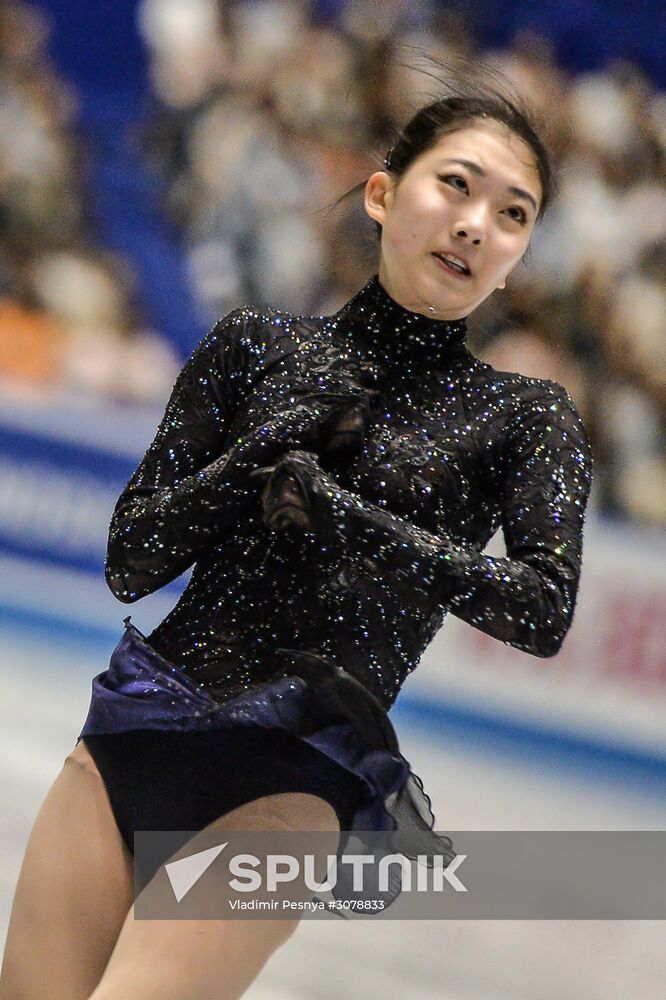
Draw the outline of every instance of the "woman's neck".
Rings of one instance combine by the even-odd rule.
[[[381,283],[377,273],[334,315],[338,329],[363,351],[368,350],[377,361],[389,364],[440,367],[449,363],[455,357],[468,354],[466,343],[467,328],[465,319],[449,320],[436,319],[406,308],[390,296]]]

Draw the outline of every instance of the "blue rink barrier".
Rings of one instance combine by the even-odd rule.
[[[597,781],[661,801],[666,800],[666,756],[660,753],[554,726],[550,727],[480,709],[477,705],[464,706],[448,704],[441,696],[431,699],[405,695],[399,699],[391,714],[394,724],[399,727],[401,722],[423,738],[464,745],[475,753],[490,754],[527,765],[534,770],[554,770],[588,783]]]
[[[80,403],[68,401],[37,409],[0,398],[0,565],[8,567],[7,579],[0,590],[0,622],[52,642],[93,645],[104,660],[118,641],[127,607],[112,598],[104,583],[104,561],[109,521],[116,501],[152,437],[162,412],[128,407],[81,408]],[[544,766],[577,774],[580,778],[618,781],[626,788],[660,798],[666,797],[666,757],[659,752],[575,731],[500,714],[474,702],[466,705],[448,703],[440,691],[427,698],[403,693],[391,717],[433,740],[466,744],[470,749],[507,755],[537,768]],[[159,620],[183,589],[186,574],[140,604],[140,625],[146,616]],[[76,605],[75,593],[91,595],[84,613]],[[21,568],[21,589],[11,574]]]
[[[5,552],[58,565],[97,572],[103,571],[108,526],[116,500],[133,471],[133,464],[128,460],[101,450],[0,427],[0,548]]]
[[[85,571],[103,579],[109,524],[116,501],[144,453],[162,416],[162,411],[140,407],[104,405],[78,398],[56,400],[36,405],[20,397],[14,400],[0,396],[0,554],[64,569]],[[164,588],[166,593],[177,594],[182,591],[187,574]]]
[[[389,714],[400,735],[401,730],[440,745],[445,767],[447,745],[466,748],[473,755],[488,755],[586,783],[597,783],[662,802],[666,800],[666,756],[646,749],[640,749],[561,728],[533,725],[523,719],[516,719],[481,710],[478,705],[451,705],[440,695],[427,699],[404,693]],[[92,620],[86,623],[70,621],[61,616],[9,608],[0,603],[0,627],[29,632],[31,637],[50,643],[85,647],[86,655],[105,665],[118,640],[121,629],[108,627]]]

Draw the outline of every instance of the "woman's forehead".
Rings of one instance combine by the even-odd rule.
[[[520,183],[521,188],[527,188],[538,203],[543,193],[536,158],[532,149],[522,138],[500,123],[486,122],[467,126],[443,136],[419,158],[424,169],[429,169],[436,164],[445,167],[465,166],[471,173],[509,184]]]
[[[469,156],[470,160],[485,168],[501,167],[519,169],[538,175],[538,171],[535,154],[529,145],[519,136],[507,127],[499,123],[490,121],[471,124],[444,135],[423,155],[429,161],[459,156]]]

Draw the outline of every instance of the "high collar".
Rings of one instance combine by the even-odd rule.
[[[333,316],[339,331],[350,344],[364,355],[368,354],[381,365],[418,368],[447,366],[453,358],[468,354],[465,343],[467,332],[466,319],[448,320],[435,319],[405,308],[388,294],[376,274]]]

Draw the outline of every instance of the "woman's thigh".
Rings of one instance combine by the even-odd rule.
[[[245,992],[274,952],[291,937],[299,922],[298,918],[228,920],[224,919],[135,919],[133,906],[129,911],[103,977],[91,1000],[118,1000],[130,995],[137,1000],[206,1000],[214,996],[220,1000],[234,1000]],[[335,851],[340,827],[336,812],[328,801],[309,793],[287,792],[263,797],[244,804],[211,823],[178,851],[174,859],[210,845],[209,831],[222,835],[234,831],[311,831],[332,833],[327,839]],[[152,892],[150,881],[142,892]]]
[[[0,982],[0,1000],[82,1000],[89,997],[102,975],[132,901],[133,862],[114,820],[103,781],[83,741],[66,758],[60,773],[52,785],[38,813],[29,838],[14,897]]]

